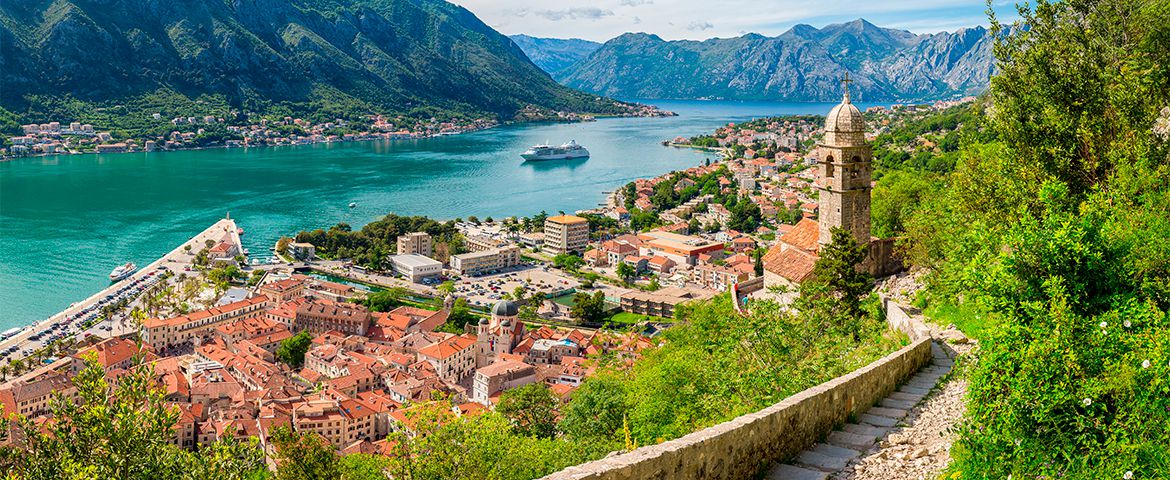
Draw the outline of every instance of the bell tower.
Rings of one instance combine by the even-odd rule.
[[[826,119],[824,141],[817,145],[818,157],[818,172],[817,187],[819,191],[819,244],[825,245],[831,242],[831,229],[836,226],[850,231],[861,245],[868,245],[871,239],[870,232],[871,220],[870,213],[872,158],[871,149],[865,139],[865,125],[863,116],[859,109],[850,102],[849,85],[852,81],[846,74],[842,81],[844,92],[842,102],[831,110]]]

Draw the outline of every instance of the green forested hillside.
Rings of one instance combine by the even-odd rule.
[[[324,115],[445,111],[495,115],[507,120],[523,106],[604,113],[615,109],[613,102],[558,85],[535,65],[506,37],[491,29],[467,10],[441,0],[30,0],[0,3],[0,106],[29,121],[70,120],[106,114],[133,115],[139,110],[174,115],[220,114],[229,109],[252,112],[319,112]]]
[[[968,413],[952,453],[952,478],[1166,478],[1170,471],[1170,222],[1170,18],[1170,4],[1163,1],[1081,0],[1055,3],[1042,1],[1020,14],[1028,28],[1017,30],[995,46],[999,71],[986,98],[966,112],[952,112],[956,133],[945,150],[918,155],[877,146],[875,153],[886,172],[874,190],[875,226],[903,236],[902,246],[914,264],[929,268],[928,288],[920,299],[928,311],[958,312],[981,342],[978,357],[968,368]],[[904,132],[910,141],[924,131]]]

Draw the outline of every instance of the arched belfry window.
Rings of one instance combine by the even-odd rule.
[[[833,163],[834,160],[832,156],[828,156],[827,158],[825,174],[826,178],[833,178],[835,173],[834,170],[835,167]]]

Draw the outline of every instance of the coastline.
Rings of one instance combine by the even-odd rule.
[[[331,196],[328,200],[320,200],[328,203],[328,205],[340,205],[342,209],[335,212],[331,209],[327,208],[331,216],[325,217],[321,217],[321,221],[307,222],[298,222],[297,228],[269,228],[269,225],[282,226],[291,222],[274,220],[282,216],[283,210],[279,210],[277,214],[272,216],[275,219],[271,221],[265,218],[254,218],[250,219],[244,218],[244,223],[240,223],[249,230],[250,234],[249,238],[264,239],[274,239],[281,235],[286,235],[307,229],[315,228],[319,226],[327,227],[340,221],[348,223],[355,227],[362,225],[390,213],[396,213],[400,215],[409,214],[425,215],[435,219],[452,219],[461,217],[466,218],[468,214],[477,214],[482,219],[486,214],[490,214],[498,218],[503,218],[504,216],[529,215],[536,213],[543,209],[550,211],[555,211],[559,209],[569,210],[574,209],[586,209],[595,208],[599,202],[603,203],[607,201],[607,194],[600,192],[612,191],[637,178],[649,178],[666,171],[684,169],[691,166],[700,165],[703,160],[701,156],[696,159],[688,157],[698,156],[703,154],[701,149],[690,148],[685,150],[681,149],[672,149],[663,148],[662,144],[663,140],[672,138],[679,134],[690,135],[705,132],[714,127],[725,123],[727,119],[742,115],[754,118],[760,116],[775,115],[777,111],[781,114],[786,114],[794,109],[798,114],[809,103],[801,103],[792,105],[784,104],[769,104],[763,107],[757,112],[743,112],[736,110],[726,111],[720,102],[698,102],[703,110],[694,111],[685,109],[681,106],[676,106],[668,104],[663,106],[665,109],[678,111],[681,115],[677,117],[669,118],[659,118],[664,122],[645,122],[645,120],[637,118],[626,118],[625,121],[636,122],[637,125],[642,125],[654,132],[649,138],[643,138],[648,135],[641,135],[638,140],[640,145],[635,151],[641,152],[635,154],[640,158],[646,156],[648,153],[640,153],[648,150],[661,151],[665,153],[651,153],[649,154],[654,158],[660,158],[669,164],[664,164],[664,169],[660,171],[655,169],[659,167],[648,168],[640,165],[643,162],[629,161],[618,161],[630,155],[631,150],[624,146],[616,149],[605,156],[606,158],[599,166],[596,158],[591,162],[582,166],[581,164],[559,165],[550,165],[534,170],[530,168],[517,168],[522,179],[553,177],[559,179],[567,176],[566,173],[575,172],[573,176],[578,176],[585,172],[583,178],[589,186],[583,189],[572,190],[573,201],[564,200],[563,197],[554,198],[547,194],[537,193],[540,191],[524,191],[523,198],[534,198],[529,204],[531,207],[521,204],[516,201],[493,201],[491,206],[484,210],[480,210],[484,208],[474,201],[464,203],[461,199],[459,208],[452,207],[448,208],[425,208],[421,207],[417,208],[411,207],[407,204],[400,201],[397,203],[383,203],[382,199],[371,199],[370,195],[385,195],[378,192],[371,192],[364,194],[367,196],[357,196],[350,198],[344,198],[350,195],[360,195],[356,193],[352,194],[344,194]],[[38,285],[46,285],[44,288],[51,290],[58,288],[67,288],[67,289],[51,295],[45,294],[40,294],[37,299],[42,304],[35,308],[28,308],[24,310],[15,310],[11,312],[12,321],[7,325],[11,327],[19,327],[26,326],[31,323],[36,319],[42,319],[54,314],[66,306],[70,301],[67,297],[73,296],[61,293],[70,291],[68,288],[72,288],[75,292],[96,291],[96,285],[86,280],[80,280],[67,282],[49,281],[38,281],[34,283],[29,283],[27,288],[43,288]],[[374,147],[355,147],[355,145],[362,145],[362,140],[379,140],[377,139],[359,139],[348,141],[326,142],[332,144],[329,146],[312,147],[308,149],[270,150],[258,148],[254,148],[250,151],[259,152],[263,151],[267,162],[271,159],[288,155],[296,157],[302,154],[312,155],[317,158],[322,158],[337,154],[332,154],[334,148],[340,148],[347,153],[343,154],[348,156],[350,148],[365,149]],[[122,252],[114,256],[106,255],[101,257],[96,261],[112,264],[119,260],[123,262],[127,259],[135,259],[139,258],[146,260],[152,257],[152,255],[159,255],[170,249],[171,245],[154,241],[148,242],[141,242],[142,244],[128,251]],[[528,126],[568,124],[586,125],[595,124],[603,128],[598,131],[607,132],[613,131],[605,135],[626,135],[625,130],[614,127],[604,127],[604,125],[618,125],[608,122],[591,122],[587,123],[577,122],[569,122],[549,119],[540,121],[512,122],[505,124],[514,128],[524,128]],[[109,171],[111,177],[117,175],[112,172],[122,172],[127,171],[137,164],[126,164],[126,168],[112,169],[97,166],[100,162],[93,160],[105,156],[100,154],[99,156],[86,158],[80,157],[72,162],[79,166],[75,167],[70,167],[71,170],[83,169],[87,171],[101,168],[102,172]],[[594,168],[587,168],[591,165],[595,167],[607,165],[606,161],[612,159],[615,161],[610,163],[621,163],[625,165],[624,167],[619,166],[619,174],[610,176],[604,175],[609,178],[607,182],[593,183],[600,178],[588,176],[597,171],[603,174],[608,173],[612,167],[602,170]],[[123,163],[111,157],[118,157],[126,159],[135,159],[138,161],[145,161],[149,162],[152,157],[144,156],[127,156],[114,154],[110,154],[110,157],[102,160],[114,160],[114,164]],[[29,166],[37,166],[50,163],[55,164],[59,163],[63,165],[69,162],[67,161],[63,162],[59,159],[45,160],[43,155],[42,160],[38,161],[34,160],[29,160]],[[192,231],[201,227],[197,225],[192,225],[191,222],[182,221],[173,224],[176,226],[181,226],[183,230]],[[175,212],[176,206],[169,203],[158,208],[158,213],[162,214]],[[565,191],[566,186],[558,184],[556,187],[551,188],[543,184],[537,184],[532,188],[542,188],[559,192]],[[384,142],[387,145],[402,145],[409,150],[413,150],[413,146],[416,142]],[[344,205],[352,200],[358,200],[360,207],[356,210],[345,210]],[[244,211],[244,207],[240,205],[233,205],[228,208],[232,213],[235,218],[238,209],[242,214]],[[253,256],[262,257],[264,251],[254,245],[249,245],[253,251]],[[220,145],[209,147],[193,148],[193,149],[214,151],[210,149],[231,148],[236,148]],[[13,298],[16,298],[18,287],[23,284],[17,283],[11,283],[13,289],[9,292]],[[464,137],[460,137],[459,143],[475,143],[479,142],[478,137],[472,137],[468,140],[462,140]],[[435,191],[442,190],[441,186],[432,185],[431,187],[422,187],[424,192],[430,189]],[[10,261],[15,265],[23,265],[27,263],[21,259],[14,258]],[[184,190],[190,190],[192,194],[204,195],[187,187],[190,182],[183,182]],[[172,162],[161,162],[159,168],[172,168]],[[266,146],[290,146],[297,147],[306,145],[306,142],[301,144],[271,145],[263,145]],[[565,126],[566,129],[586,128],[592,131],[597,129],[591,126],[583,127],[575,127]],[[152,195],[148,193],[147,198],[155,199],[160,196],[171,197],[175,195]],[[430,143],[435,136],[428,136],[431,138],[421,138],[429,141],[427,142],[417,142],[418,144]],[[349,214],[348,216],[337,212],[359,212],[356,216]],[[181,153],[176,150],[164,152],[169,155]],[[47,247],[52,247],[51,243],[60,243],[46,240]],[[244,155],[243,151],[231,154],[233,157],[237,155]],[[213,156],[228,155],[227,153],[214,153]],[[371,144],[375,145],[383,142],[367,142],[363,144]],[[511,161],[508,161],[507,169],[512,169]],[[29,204],[37,210],[41,208],[35,204]],[[245,243],[253,244],[253,240],[245,239]],[[21,183],[27,183],[28,179],[22,178]],[[676,153],[666,153],[668,150],[676,150]],[[269,208],[273,207],[265,202],[264,207]],[[108,267],[99,273],[103,274],[108,271]],[[256,206],[250,204],[246,207],[250,209]],[[365,207],[377,207],[371,211]],[[395,187],[394,190],[401,190],[403,187]],[[69,287],[58,287],[58,285],[69,285]],[[222,208],[214,210],[217,212],[222,212]],[[79,300],[86,295],[78,295]],[[17,210],[10,210],[11,213],[15,214]],[[268,194],[267,189],[266,190],[260,194]],[[177,232],[172,238],[178,238]],[[600,137],[607,140],[611,137]],[[716,158],[713,157],[710,159],[715,162]],[[204,204],[200,208],[207,209]],[[140,261],[137,263],[142,264],[147,262]],[[493,138],[498,133],[492,133]],[[440,144],[445,144],[446,142],[439,141]],[[515,195],[506,195],[506,197],[511,197]],[[487,127],[480,130],[489,130]],[[509,133],[509,138],[514,137]],[[366,168],[363,163],[361,168]],[[42,182],[38,177],[37,182]],[[348,165],[342,168],[350,168]],[[164,174],[169,178],[170,174]],[[21,321],[19,317],[25,317]],[[436,199],[430,198],[431,202]],[[315,163],[312,165],[319,165],[319,163]],[[118,257],[116,258],[105,258],[107,257]],[[389,205],[387,208],[382,205]],[[14,209],[17,204],[13,204]],[[237,218],[237,222],[242,221]],[[46,182],[50,179],[45,178]],[[340,145],[331,145],[335,143]],[[11,178],[15,180],[16,176]],[[185,191],[184,194],[190,193]],[[539,135],[543,138],[543,134]],[[397,198],[396,194],[393,198]],[[252,227],[256,224],[256,228]],[[362,217],[355,222],[359,217]]]
[[[490,125],[473,127],[451,132],[441,132],[403,137],[382,133],[378,134],[367,132],[348,140],[343,138],[330,140],[254,145],[231,145],[223,144],[187,147],[119,152],[105,152],[106,155],[128,153],[149,153],[222,149],[296,146],[339,143],[382,141],[417,140],[444,137],[484,131],[503,126],[522,125],[533,125],[545,123],[582,123],[594,121],[600,118],[610,119],[619,118],[661,118],[677,116],[677,113],[654,108],[657,113],[644,115],[638,114],[583,114],[578,118],[543,118],[519,121],[513,120],[498,122]],[[39,153],[15,156],[11,155],[0,155],[0,163],[29,158],[42,158],[46,157],[99,154],[104,152],[86,150],[48,153]]]

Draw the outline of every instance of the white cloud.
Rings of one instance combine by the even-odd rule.
[[[600,18],[614,15],[613,11],[592,7],[581,7],[559,10],[542,10],[534,12],[534,14],[545,18],[551,21],[559,21],[567,19],[574,20],[582,19],[585,20],[595,20]]]
[[[850,0],[823,0],[816,2],[801,0],[622,0],[559,0],[552,9],[550,0],[450,0],[465,7],[505,34],[523,33],[535,36],[563,38],[575,37],[604,41],[626,32],[646,32],[656,34],[665,39],[699,39],[740,36],[745,31],[771,36],[781,34],[797,23],[807,23],[817,27],[864,18],[879,26],[908,29],[916,33],[932,33],[944,30],[952,31],[963,26],[986,25],[984,0],[876,0],[865,2]],[[1007,0],[992,0],[1003,22],[1015,17],[1013,7],[1004,4]]]

